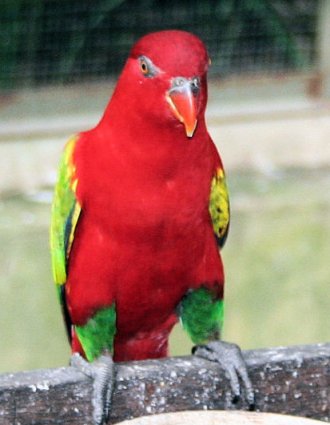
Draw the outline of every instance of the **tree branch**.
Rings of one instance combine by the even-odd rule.
[[[116,364],[116,379],[111,418],[110,422],[115,423],[129,418],[158,413],[188,410],[225,409],[247,409],[244,401],[232,406],[229,385],[223,372],[218,365],[198,358],[190,357],[182,357]],[[243,352],[256,393],[256,408],[261,411],[283,413],[330,421],[330,344],[320,344],[308,346],[286,347],[249,351]],[[91,423],[91,381],[74,368],[64,368],[0,375],[0,421],[2,425],[21,424],[19,425],[35,424],[42,425]]]

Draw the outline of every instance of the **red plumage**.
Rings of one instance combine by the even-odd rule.
[[[207,100],[206,75],[209,60],[204,45],[196,36],[180,31],[165,31],[146,36],[135,45],[121,75],[114,93],[102,119],[95,129],[80,134],[74,152],[75,175],[78,181],[76,196],[82,208],[68,264],[68,278],[66,284],[66,300],[72,324],[83,325],[101,308],[116,304],[117,326],[114,347],[114,360],[128,360],[166,356],[169,332],[177,320],[176,308],[187,291],[203,285],[214,289],[221,298],[223,289],[223,269],[209,213],[210,184],[217,168],[222,167],[220,159],[206,128],[204,114]],[[197,103],[197,127],[192,138],[188,138],[181,123],[171,110],[165,96],[175,77],[199,78],[201,87]],[[141,74],[141,56],[149,58],[157,68],[157,75],[151,77]],[[73,351],[83,352],[78,339],[73,337]]]

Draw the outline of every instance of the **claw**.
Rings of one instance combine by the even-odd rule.
[[[113,381],[114,369],[112,357],[108,352],[98,358],[98,359],[91,363],[88,362],[77,353],[76,353],[71,356],[70,365],[76,368],[93,380],[93,396],[92,400],[93,410],[93,419],[95,425],[102,425],[108,422],[110,412],[113,387]]]
[[[235,344],[219,341],[213,341],[208,344],[194,347],[193,354],[199,357],[216,362],[221,365],[228,377],[233,395],[233,403],[237,403],[241,397],[239,377],[240,378],[245,389],[246,399],[249,405],[249,410],[254,410],[255,400],[253,387],[248,375],[246,365],[239,347]]]

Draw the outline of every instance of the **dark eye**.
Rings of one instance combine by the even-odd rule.
[[[140,66],[142,74],[147,75],[149,72],[149,68],[147,63],[144,59],[140,59]]]
[[[141,56],[139,59],[140,65],[140,69],[142,74],[146,77],[153,77],[157,72],[157,67],[155,67],[150,59],[144,56]]]

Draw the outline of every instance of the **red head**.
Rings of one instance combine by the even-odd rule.
[[[175,30],[168,30],[149,34],[141,38],[133,47],[120,78],[110,106],[116,107],[116,98],[120,99],[120,103],[124,105],[128,119],[133,119],[135,125],[144,120],[153,121],[157,126],[178,127],[185,129],[187,137],[192,137],[200,118],[204,118],[207,96],[206,76],[209,63],[209,58],[204,44],[199,38],[188,32]]]

